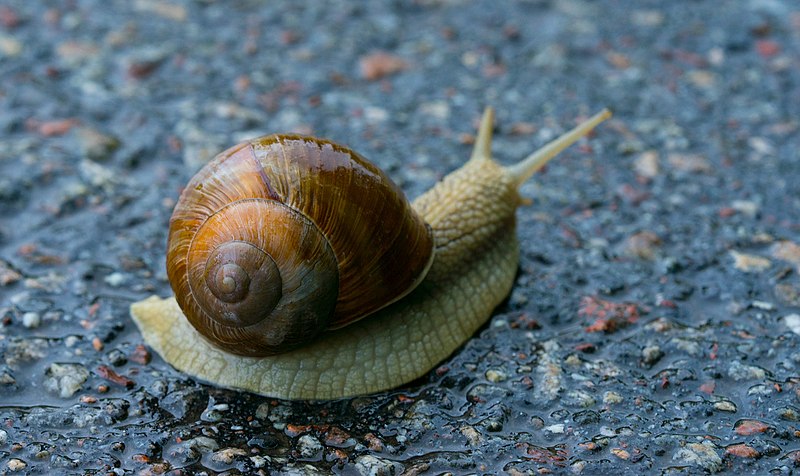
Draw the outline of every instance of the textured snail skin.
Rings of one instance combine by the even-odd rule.
[[[433,229],[436,246],[434,262],[422,283],[405,297],[365,319],[329,334],[305,347],[283,354],[260,358],[236,356],[217,349],[202,338],[186,320],[174,298],[162,299],[155,296],[131,305],[131,314],[147,343],[168,362],[179,370],[219,386],[246,390],[276,398],[321,400],[367,394],[399,386],[423,375],[463,344],[490,316],[493,310],[510,292],[518,264],[519,253],[515,230],[515,209],[524,202],[518,194],[518,187],[554,155],[611,115],[604,111],[516,165],[504,168],[492,160],[490,154],[492,111],[486,110],[473,154],[467,163],[413,202],[412,206]]]

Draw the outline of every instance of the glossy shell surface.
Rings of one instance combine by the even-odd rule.
[[[405,296],[421,281],[432,261],[434,244],[430,227],[413,211],[398,187],[378,168],[353,151],[325,140],[300,136],[272,135],[241,143],[220,154],[193,177],[182,193],[171,220],[167,253],[167,272],[179,305],[195,328],[219,347],[241,355],[273,355],[305,344],[325,329],[339,328],[368,315]]]

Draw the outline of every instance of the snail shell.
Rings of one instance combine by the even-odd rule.
[[[423,279],[433,259],[433,238],[431,228],[411,209],[402,192],[381,170],[351,150],[321,139],[290,135],[270,135],[236,145],[219,155],[188,182],[176,206],[170,224],[167,257],[167,274],[182,311],[199,332],[221,348],[240,355],[261,356],[284,352],[315,339],[324,329],[336,329],[372,313],[403,297]]]

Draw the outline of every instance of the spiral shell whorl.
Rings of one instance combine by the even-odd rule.
[[[224,207],[209,217],[195,233],[187,254],[188,266],[188,284],[195,301],[207,318],[216,320],[220,326],[240,328],[255,324],[268,317],[282,297],[283,282],[279,268],[258,235],[235,229],[245,216],[266,218],[264,207],[254,200],[240,200]]]
[[[240,241],[232,241],[220,245],[210,253],[203,269],[197,269],[202,273],[195,279],[190,279],[189,283],[204,281],[207,285],[207,290],[216,300],[213,304],[228,307],[219,313],[219,319],[225,319],[230,326],[241,327],[253,324],[265,318],[276,306],[282,295],[282,281],[279,269],[269,254],[252,243]],[[209,295],[203,291],[192,288],[195,296]],[[210,306],[202,306],[207,313]]]

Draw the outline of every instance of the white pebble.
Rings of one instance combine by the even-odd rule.
[[[127,277],[123,273],[115,272],[104,278],[104,281],[109,285],[113,287],[118,287],[122,285],[127,281]]]
[[[565,428],[565,424],[553,424],[555,425],[551,425],[544,428],[544,431],[555,434],[560,434],[564,433]]]
[[[775,306],[771,303],[770,302],[760,301],[757,300],[752,302],[752,306],[759,309],[766,310],[774,310]]]
[[[64,340],[64,343],[66,347],[70,348],[74,347],[81,342],[81,340],[78,336],[70,335],[71,336],[67,336]]]
[[[800,335],[800,315],[796,314],[790,314],[785,316],[783,320],[787,327],[793,332]]]
[[[29,328],[36,328],[40,326],[41,322],[41,317],[39,313],[33,312],[25,312],[22,317],[22,323],[24,327]]]
[[[718,410],[727,412],[736,413],[737,409],[736,405],[732,402],[726,400],[722,400],[714,403],[714,408]]]
[[[311,458],[323,451],[324,447],[318,439],[311,435],[305,435],[301,436],[298,440],[298,449],[301,457],[306,458]]]

